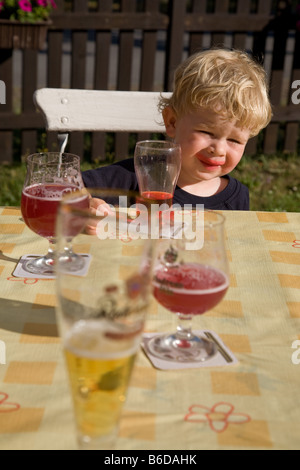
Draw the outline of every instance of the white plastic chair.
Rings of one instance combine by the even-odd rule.
[[[162,117],[158,110],[158,101],[161,93],[157,92],[94,90],[44,88],[37,90],[34,94],[34,100],[37,107],[42,113],[45,119],[45,126],[48,131],[57,131],[59,136],[60,150],[64,150],[69,132],[76,131],[135,132],[163,132]],[[170,96],[170,93],[164,93],[163,96]]]

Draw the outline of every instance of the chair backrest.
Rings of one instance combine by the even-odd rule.
[[[37,90],[34,94],[34,100],[36,105],[40,110],[44,116],[47,130],[60,132],[85,131],[124,132],[163,132],[164,129],[161,116],[158,110],[158,101],[161,93],[157,92],[114,91],[45,88]],[[164,93],[163,96],[170,96],[172,93]]]

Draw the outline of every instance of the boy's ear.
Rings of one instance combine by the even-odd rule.
[[[168,136],[169,137],[174,138],[176,134],[176,124],[177,118],[174,110],[171,106],[167,106],[162,112],[162,114],[165,126],[166,132]]]

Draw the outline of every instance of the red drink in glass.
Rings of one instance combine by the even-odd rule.
[[[156,204],[160,206],[164,204],[169,208],[171,208],[173,201],[173,196],[171,193],[160,191],[145,191],[140,194],[146,201],[151,199],[151,204]],[[158,223],[161,231],[164,224],[170,224],[172,228],[174,224],[174,212],[169,212],[167,208],[163,208],[166,209],[162,211],[158,211]],[[168,211],[168,215],[165,216],[166,211]]]
[[[25,188],[22,193],[21,205],[22,215],[27,226],[33,231],[44,238],[51,239],[55,236],[56,220],[57,212],[60,201],[68,193],[77,191],[78,187],[70,184],[66,185],[60,184],[37,184]],[[77,209],[85,209],[89,207],[89,201],[87,196],[82,197],[82,196],[72,202],[72,205],[76,205]],[[77,231],[73,235],[71,232],[70,236],[76,235]]]
[[[154,289],[153,294],[157,301],[167,309],[174,313],[179,313],[189,315],[200,315],[211,309],[221,301],[227,291],[229,284],[228,277],[220,271],[212,267],[194,263],[189,263],[170,267],[160,265],[155,273],[153,284]]]
[[[172,206],[173,196],[171,193],[160,191],[145,191],[141,193],[141,196],[145,198],[146,199],[150,199],[154,202],[152,203],[162,204],[166,204],[170,207]]]

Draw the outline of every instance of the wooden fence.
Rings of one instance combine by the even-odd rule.
[[[250,155],[260,152],[271,154],[281,151],[288,152],[298,152],[300,104],[294,99],[300,77],[300,30],[297,13],[297,1],[247,0],[163,0],[124,0],[120,2],[109,0],[90,1],[82,0],[56,0],[57,8],[52,16],[53,23],[48,32],[48,38],[43,51],[0,49],[0,81],[6,85],[6,104],[0,104],[0,162],[9,163],[41,148],[44,126],[41,116],[35,109],[32,98],[33,92],[42,86],[58,87],[155,91],[171,91],[174,69],[185,57],[198,50],[217,45],[244,49],[262,58],[270,80],[270,95],[274,110],[273,120],[266,130],[249,142],[246,150]],[[92,159],[104,160],[108,137],[100,132],[89,136],[79,132],[71,135],[68,150],[85,158],[89,154]],[[113,153],[116,159],[124,158],[128,153],[129,135],[119,134],[113,141]],[[45,143],[49,149],[55,148],[56,136],[48,133]]]

